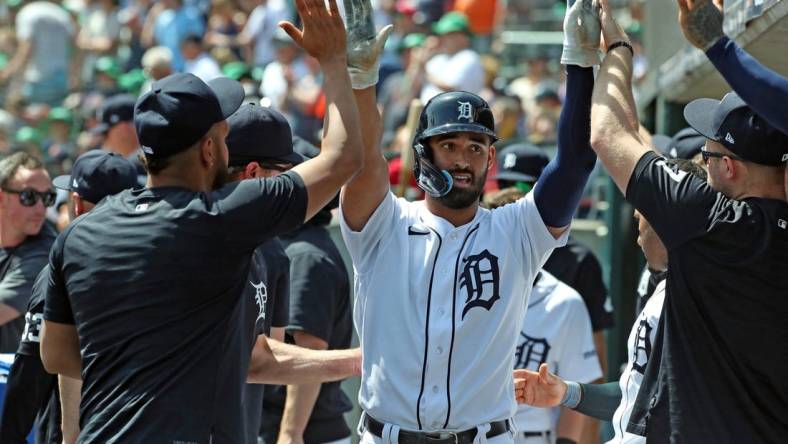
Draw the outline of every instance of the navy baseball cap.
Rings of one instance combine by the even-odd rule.
[[[662,154],[670,158],[679,159],[691,159],[698,155],[705,144],[706,138],[691,127],[687,127],[677,132],[673,137],[669,137],[662,135],[653,135],[652,142],[655,147]]]
[[[217,78],[207,83],[190,73],[176,73],[154,82],[150,91],[137,100],[134,112],[134,123],[143,152],[150,157],[164,158],[185,150],[201,139],[213,125],[226,119],[236,111],[244,99],[244,90],[237,81],[224,77]]]
[[[75,192],[84,199],[92,203],[97,203],[107,196],[118,193],[126,189],[139,187],[136,167],[128,160],[119,154],[100,150],[91,150],[77,158],[72,168],[71,174],[58,176],[53,181],[53,185],[57,188]]]
[[[98,114],[99,124],[90,131],[96,133],[105,133],[118,123],[132,121],[134,117],[134,109],[136,101],[135,97],[129,94],[116,94],[105,99],[99,109]]]
[[[720,102],[713,99],[697,99],[687,105],[684,109],[684,116],[689,125],[706,138],[718,142],[735,154],[746,160],[763,165],[778,166],[788,160],[788,136],[775,128],[757,114],[735,93],[727,93]]]
[[[294,151],[293,144],[293,138],[290,125],[282,114],[270,108],[250,103],[242,105],[228,120],[230,131],[226,139],[229,153],[229,166],[241,166],[254,161],[268,160],[296,165],[306,160],[304,156]]]
[[[497,155],[498,159],[498,171],[495,178],[498,180],[504,180],[516,182],[528,182],[533,183],[537,181],[546,165],[549,163],[549,158],[542,149],[530,144],[514,144],[505,148]]]

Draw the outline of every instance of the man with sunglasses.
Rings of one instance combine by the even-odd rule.
[[[6,404],[0,423],[0,442],[23,443],[38,414],[39,420],[37,440],[42,443],[61,442],[61,413],[57,377],[47,372],[44,368],[41,360],[39,342],[44,309],[45,292],[50,276],[49,267],[45,265],[35,280],[25,318],[25,328],[9,375],[5,400]],[[118,154],[93,149],[77,159],[70,175],[59,176],[52,181],[56,188],[70,191],[69,215],[71,220],[89,211],[106,196],[137,186],[137,173],[133,164]],[[79,382],[70,379],[61,383],[69,386],[64,392],[69,395],[76,394],[76,403],[72,411],[64,410],[73,416],[64,415],[63,432],[78,430],[77,417]],[[77,437],[66,434],[66,442],[72,442]]]
[[[18,152],[0,161],[0,353],[14,353],[18,346],[25,323],[22,316],[29,300],[33,283],[37,274],[46,263],[49,251],[56,234],[53,228],[45,223],[46,208],[54,203],[55,195],[49,176],[40,160],[25,152]]]
[[[788,156],[788,136],[778,130],[734,93],[727,94],[722,100],[698,99],[685,106],[684,116],[690,125],[707,139],[704,149],[709,183],[671,166],[641,139],[632,88],[633,52],[627,36],[613,18],[607,0],[602,0],[601,26],[607,50],[594,90],[591,117],[591,144],[627,200],[648,220],[668,251],[668,278],[663,310],[643,381],[626,430],[660,443],[691,442],[784,442],[788,432],[788,379],[788,297],[788,208],[783,183],[784,163]],[[567,398],[581,399],[582,391],[570,388]]]

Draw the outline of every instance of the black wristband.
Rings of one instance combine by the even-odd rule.
[[[610,45],[607,50],[608,53],[612,51],[614,49],[618,47],[626,47],[630,52],[633,57],[634,57],[634,50],[632,46],[628,42],[624,41],[619,41]]]
[[[563,437],[559,437],[558,439],[557,437],[555,444],[577,444],[576,441],[573,440],[569,438]]]

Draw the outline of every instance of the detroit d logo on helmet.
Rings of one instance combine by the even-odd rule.
[[[468,311],[475,307],[480,307],[489,311],[496,301],[500,299],[499,292],[499,273],[498,258],[486,249],[477,255],[471,255],[463,260],[464,266],[459,285],[466,290],[466,299],[461,318],[463,319]]]
[[[469,122],[473,122],[473,109],[471,103],[469,102],[458,101],[458,115],[457,120],[465,119]]]

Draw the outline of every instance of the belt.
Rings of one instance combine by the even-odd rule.
[[[533,432],[527,431],[522,433],[523,437],[527,438],[534,437],[544,437],[549,438],[549,437],[551,433],[548,429],[548,431],[537,432]]]
[[[423,432],[400,430],[398,436],[398,444],[472,444],[477,433],[477,429],[469,429],[461,432]],[[374,435],[382,438],[383,432],[384,424],[376,420],[368,415],[364,415],[364,425],[367,430]],[[505,420],[490,422],[490,429],[486,434],[487,439],[500,435],[509,431],[509,423]]]

